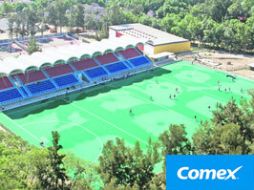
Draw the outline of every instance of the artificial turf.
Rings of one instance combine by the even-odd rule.
[[[128,145],[132,145],[138,140],[144,148],[149,137],[155,139],[172,124],[185,124],[189,136],[197,129],[200,121],[210,119],[212,111],[218,102],[225,103],[233,97],[238,101],[243,97],[248,97],[247,89],[254,88],[254,82],[237,76],[235,82],[224,73],[212,70],[183,61],[147,72],[127,79],[115,81],[90,90],[86,90],[75,94],[52,101],[38,104],[0,114],[0,121],[9,130],[26,140],[30,143],[38,146],[42,140],[46,145],[50,143],[52,129],[59,132],[61,136],[61,143],[66,151],[70,151],[80,158],[95,162],[100,154],[104,143],[108,140],[118,137],[124,139]]]

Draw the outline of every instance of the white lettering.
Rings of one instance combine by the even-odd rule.
[[[185,177],[182,175],[183,171],[188,171],[189,169],[189,167],[183,167],[179,169],[177,173],[178,178],[183,180],[187,180],[188,178],[189,177]]]
[[[213,169],[190,169],[189,167],[185,166],[186,167],[182,167],[177,171],[177,175],[179,179],[184,180],[217,180],[227,180],[231,179],[232,180],[236,180],[236,173],[243,167],[241,166],[237,167],[235,170],[227,169],[221,169],[217,170]]]

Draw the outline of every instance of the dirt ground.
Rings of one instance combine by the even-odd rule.
[[[68,41],[61,39],[56,38],[52,38],[52,41],[48,43],[44,44],[40,44],[40,45],[42,49],[42,50],[46,49],[50,47],[58,47],[68,45],[78,44],[83,43],[79,40],[74,40],[74,39],[70,41]]]
[[[74,40],[67,40],[56,38],[52,38],[50,42],[42,44],[43,43],[38,43],[38,44],[42,50],[42,51],[50,47],[58,47],[68,45],[84,43],[80,40],[72,39]],[[27,55],[27,52],[23,50],[19,51],[21,52],[14,52],[0,51],[0,60],[2,60],[9,57],[14,57],[16,58],[23,55]]]
[[[195,64],[201,64],[211,68],[225,71],[238,75],[252,79],[254,79],[254,71],[250,70],[250,68],[249,64],[253,64],[254,62],[254,56],[249,55],[228,53],[223,51],[219,51],[203,49],[202,50],[198,49],[200,50],[194,50],[193,52],[180,54],[179,57],[182,59],[191,61]]]

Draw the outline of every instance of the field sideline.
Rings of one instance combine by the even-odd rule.
[[[66,99],[56,106],[46,109],[38,110],[33,110],[31,114],[24,116],[20,116],[32,109],[30,108],[22,109],[6,113],[0,113],[0,122],[9,130],[31,143],[38,146],[41,141],[49,144],[52,130],[58,130],[61,136],[61,143],[64,147],[66,151],[70,151],[81,158],[92,161],[96,161],[101,152],[103,145],[107,140],[119,137],[125,139],[126,143],[132,145],[138,140],[144,148],[149,137],[156,139],[158,135],[168,128],[171,123],[185,124],[189,135],[194,133],[200,121],[205,120],[211,117],[211,110],[214,109],[218,102],[225,103],[233,97],[238,101],[243,97],[248,97],[247,89],[254,88],[253,81],[237,77],[235,81],[227,77],[225,73],[214,71],[185,61],[159,68],[152,72],[146,73],[130,78],[126,80],[116,81],[103,86],[100,88],[88,93],[85,97],[70,102]],[[74,95],[68,98],[73,99]]]

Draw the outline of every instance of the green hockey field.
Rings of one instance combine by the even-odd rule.
[[[127,144],[132,145],[138,140],[144,148],[149,137],[155,139],[173,123],[180,124],[185,124],[189,136],[194,133],[199,125],[199,121],[209,119],[217,103],[225,103],[233,97],[238,101],[243,97],[248,97],[248,89],[254,88],[254,82],[240,77],[237,77],[234,81],[225,73],[212,70],[183,61],[147,72],[127,79],[115,81],[90,90],[88,90],[55,100],[34,105],[0,114],[0,122],[9,130],[30,143],[38,146],[42,140],[46,145],[50,145],[51,131],[58,131],[61,136],[61,142],[65,151],[70,152],[83,159],[91,161],[96,161],[102,150],[104,144],[107,140],[117,138],[115,137],[123,138]]]

